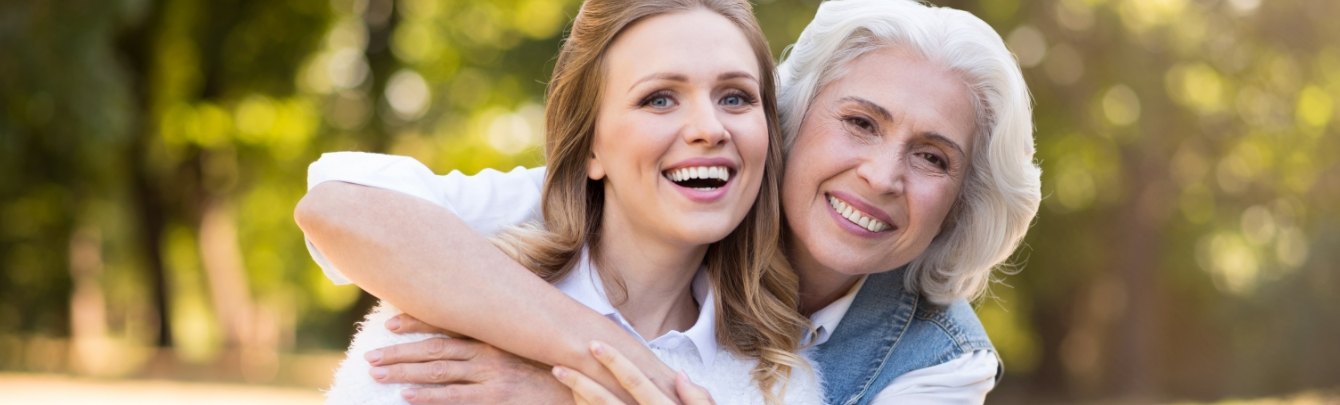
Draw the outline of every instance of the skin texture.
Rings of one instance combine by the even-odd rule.
[[[561,364],[584,373],[628,400],[632,398],[618,388],[617,380],[587,351],[588,342],[599,339],[610,343],[640,366],[667,395],[674,392],[674,371],[662,364],[643,344],[614,323],[567,296],[510,259],[480,235],[471,232],[468,225],[442,207],[407,194],[338,182],[325,182],[311,189],[295,208],[295,220],[313,244],[357,286],[432,325],[452,325],[451,331],[490,343],[513,354],[548,365]],[[471,361],[461,375],[474,381],[497,382],[483,377],[492,374],[495,361]],[[445,353],[432,350],[418,351],[401,365],[454,359]],[[404,382],[434,380],[433,374],[405,378]],[[446,397],[449,392],[440,392],[420,398]],[[506,397],[481,400],[486,403],[504,402]],[[518,338],[524,336],[546,336],[543,340]],[[435,391],[451,391],[451,386],[431,388]],[[402,373],[394,373],[383,381],[391,381]],[[413,403],[439,403],[424,399]],[[567,315],[556,318],[551,311]],[[498,313],[508,314],[501,322]],[[444,271],[451,271],[451,277],[444,277]],[[391,365],[385,360],[379,366]]]
[[[758,68],[745,37],[726,19],[705,9],[653,17],[628,27],[609,48],[604,69],[607,74],[588,174],[593,180],[605,180],[606,199],[614,204],[606,207],[605,222],[631,223],[628,236],[656,235],[671,244],[699,246],[718,241],[734,230],[758,195],[768,143],[766,115],[756,101],[759,96]],[[723,197],[707,203],[691,200],[662,173],[698,159],[718,159],[735,169]]]
[[[627,27],[607,50],[605,69],[607,75],[596,126],[595,140],[587,171],[589,179],[603,181],[605,203],[601,229],[602,239],[594,257],[601,267],[618,273],[626,287],[627,299],[614,305],[648,341],[670,330],[687,330],[697,318],[698,308],[688,287],[701,265],[708,245],[724,238],[739,225],[758,196],[768,144],[767,119],[757,101],[759,70],[744,35],[723,16],[704,10],[655,16]],[[727,184],[705,201],[700,193],[671,181],[666,172],[686,166],[731,166],[735,172]],[[686,33],[682,27],[697,27]]]
[[[968,89],[958,76],[935,62],[897,47],[886,47],[861,56],[849,63],[847,73],[821,90],[808,110],[789,155],[783,180],[782,203],[789,230],[790,259],[802,278],[802,307],[806,313],[822,308],[850,289],[859,276],[894,269],[921,255],[937,234],[959,193],[968,169],[976,126]],[[872,233],[838,214],[829,201],[831,196],[888,226]]]
[[[467,338],[450,339],[432,339],[408,344],[402,347],[392,347],[367,353],[364,357],[373,365],[388,364],[389,366],[375,367],[371,372],[378,381],[413,380],[417,383],[444,385],[439,389],[406,389],[400,395],[411,403],[480,403],[513,404],[556,403],[553,399],[569,395],[570,391],[562,384],[548,376],[549,367],[508,354],[492,346]],[[439,353],[439,359],[428,362],[403,363],[406,355],[420,352]],[[660,391],[648,380],[642,389]],[[424,328],[423,332],[442,332],[433,328]],[[618,398],[615,394],[605,391],[608,398]],[[621,381],[625,377],[615,376]]]
[[[676,404],[674,399],[665,395],[655,388],[641,371],[630,361],[616,350],[601,342],[593,342],[590,347],[592,354],[610,371],[617,377],[622,388],[631,393],[638,404],[647,405],[669,405]],[[557,365],[552,372],[555,377],[571,390],[574,402],[578,404],[624,404],[607,389],[581,374]],[[714,402],[707,391],[693,384],[685,374],[679,373],[675,381],[676,393],[684,405],[712,405]]]
[[[651,272],[621,274],[629,295],[618,308],[640,334],[655,337],[671,329],[687,329],[697,317],[696,304],[687,288],[705,253],[705,244],[721,239],[738,224],[757,196],[768,142],[766,117],[758,103],[758,66],[744,37],[730,22],[712,12],[699,11],[653,17],[632,26],[612,45],[608,57],[609,77],[587,176],[605,181],[606,211],[601,233],[622,236],[606,238],[603,251],[633,253],[632,257],[598,256],[598,262],[611,268],[649,268]],[[424,320],[397,318],[400,330],[438,331],[425,325],[476,325],[451,328],[545,364],[563,364],[630,400],[607,370],[585,351],[593,336],[608,336],[613,350],[628,356],[662,393],[674,399],[675,375],[619,328],[548,286],[483,240],[449,212],[402,194],[341,183],[324,183],[313,188],[299,204],[294,216],[308,237],[349,278],[369,292]],[[405,395],[412,403],[446,403],[463,399],[492,403],[510,400],[517,378],[495,378],[504,374],[533,378],[541,389],[551,389],[553,378],[539,376],[522,361],[500,351],[477,348],[465,356],[442,338],[369,352],[375,379],[386,382],[451,383],[440,387],[413,390]],[[710,164],[731,166],[732,178],[721,194],[710,198],[689,198],[661,173],[701,158],[715,159]],[[441,268],[444,263],[489,271],[445,278]],[[510,342],[517,336],[559,336],[542,342]],[[547,310],[582,315],[549,318]],[[498,311],[519,315],[498,323]],[[451,252],[470,251],[470,258],[452,258]],[[689,36],[675,28],[685,26],[697,27]],[[702,49],[718,49],[704,62]],[[526,301],[500,305],[490,299]],[[374,214],[366,209],[369,202],[378,208]]]
[[[801,278],[802,311],[808,313],[823,307],[847,292],[858,276],[897,268],[921,254],[939,230],[960,191],[974,145],[972,134],[977,130],[967,88],[956,75],[940,65],[897,48],[883,48],[853,60],[846,75],[822,89],[809,110],[787,161],[787,171],[783,181],[783,209],[790,226],[790,258]],[[842,217],[834,216],[826,195],[833,193],[861,203],[863,209],[883,211],[891,227],[870,236],[841,223]],[[431,361],[435,356],[419,351],[417,361]],[[566,317],[576,315],[550,309],[551,317]],[[477,372],[490,372],[481,361]],[[481,270],[463,268],[459,271],[489,273]]]

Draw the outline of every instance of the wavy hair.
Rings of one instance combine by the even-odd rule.
[[[545,152],[548,166],[542,194],[543,229],[534,226],[513,229],[494,239],[504,251],[548,281],[556,281],[569,272],[580,258],[581,247],[587,243],[598,253],[604,200],[603,183],[587,178],[587,161],[593,147],[601,90],[604,84],[606,51],[620,32],[638,21],[658,15],[701,9],[712,11],[733,22],[747,38],[758,62],[761,100],[767,118],[769,143],[759,195],[741,224],[724,239],[708,246],[704,262],[717,297],[717,340],[728,349],[760,360],[751,375],[772,404],[777,402],[793,367],[806,365],[796,353],[801,333],[809,322],[798,313],[798,280],[779,248],[781,228],[779,194],[782,157],[781,134],[777,120],[775,67],[769,49],[747,1],[742,0],[588,0],[583,4],[560,50],[546,96],[546,133]]]
[[[784,60],[779,66],[781,119],[785,138],[784,147],[789,153],[811,103],[822,88],[843,76],[850,61],[882,47],[902,47],[941,64],[958,74],[970,90],[978,129],[969,170],[962,189],[941,230],[924,253],[907,265],[906,287],[941,305],[957,299],[975,300],[986,292],[993,270],[1012,271],[1006,261],[1019,246],[1038,209],[1041,198],[1040,183],[1041,170],[1034,161],[1033,129],[1030,97],[1021,70],[999,35],[982,20],[965,11],[931,6],[910,0],[831,0],[823,3],[796,43],[784,51]]]

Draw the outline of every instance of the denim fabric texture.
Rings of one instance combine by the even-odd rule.
[[[985,331],[970,304],[961,299],[946,306],[933,304],[904,288],[905,267],[892,271],[870,275],[858,292],[851,306],[827,342],[815,348],[815,358],[821,372],[827,404],[850,405],[866,404],[895,379],[907,372],[940,364],[977,350],[995,351]],[[996,378],[999,382],[1004,367],[997,369]]]

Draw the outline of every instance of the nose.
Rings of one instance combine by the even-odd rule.
[[[714,104],[709,101],[697,103],[689,110],[683,133],[685,141],[691,144],[701,144],[705,146],[714,146],[726,143],[730,139],[730,135],[720,118]]]
[[[872,191],[882,194],[900,195],[904,191],[906,171],[906,160],[901,152],[895,147],[887,147],[883,148],[871,148],[862,158],[857,168],[856,174],[871,187]]]

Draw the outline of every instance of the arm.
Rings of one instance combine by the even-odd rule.
[[[618,386],[613,377],[585,350],[589,340],[606,340],[636,363],[667,393],[673,392],[673,372],[657,360],[653,354],[622,329],[559,292],[501,253],[451,212],[423,199],[392,191],[328,181],[317,184],[299,204],[294,216],[318,252],[325,252],[330,264],[341,272],[364,289],[435,326],[445,326],[514,353],[548,364],[562,364],[577,370],[612,388]]]

